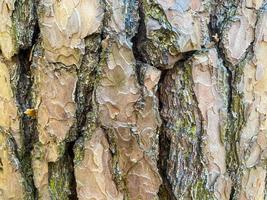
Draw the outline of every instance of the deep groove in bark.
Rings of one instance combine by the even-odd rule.
[[[147,39],[146,35],[145,14],[143,9],[142,0],[140,0],[138,5],[139,19],[139,23],[138,27],[137,32],[133,38],[132,37],[133,48],[133,52],[136,62],[136,73],[137,79],[140,85],[143,86],[144,82],[143,72],[145,71],[145,64],[148,64],[148,62],[144,55],[143,55],[141,47],[142,43]],[[158,194],[160,199],[165,200],[175,200],[175,197],[172,191],[171,186],[166,177],[167,158],[169,153],[169,148],[170,142],[166,135],[162,133],[162,129],[164,122],[163,120],[161,128],[159,130],[159,147],[158,164],[157,162],[159,172],[163,182],[161,186]],[[163,79],[166,72],[167,71],[162,71],[161,77],[159,82],[158,85],[160,85]],[[161,103],[159,100],[159,113],[160,111]]]
[[[166,172],[167,170],[167,162],[170,150],[170,145],[171,141],[170,140],[167,136],[165,132],[164,133],[163,128],[166,123],[162,118],[162,124],[160,128],[159,135],[159,156],[158,163],[157,163],[160,175],[162,179],[162,184],[160,187],[159,192],[158,194],[160,199],[165,200],[175,200],[176,198],[172,190],[170,182],[168,181]],[[162,87],[162,85],[167,69],[166,71],[162,71],[162,73],[159,82],[159,87]],[[161,111],[162,107],[162,103],[159,98],[159,111]]]
[[[76,189],[76,183],[74,173],[74,165],[73,161],[74,155],[72,150],[74,143],[75,142],[71,142],[66,144],[65,151],[63,156],[59,158],[59,160],[55,162],[49,162],[48,165],[48,176],[49,190],[51,197],[51,199],[55,200],[60,199],[65,199],[76,200],[78,199]],[[67,188],[67,191],[64,190]]]
[[[15,150],[21,165],[21,172],[23,179],[23,184],[25,188],[25,199],[38,199],[38,193],[37,189],[34,184],[33,175],[31,152],[33,148],[34,143],[38,140],[38,135],[36,126],[37,122],[34,116],[27,116],[24,112],[28,109],[34,109],[32,91],[31,91],[34,80],[31,70],[31,55],[34,45],[37,41],[39,36],[40,31],[38,22],[37,17],[37,2],[31,1],[23,2],[19,1],[15,1],[15,5],[16,9],[12,14],[12,21],[16,26],[17,29],[22,32],[15,36],[18,41],[18,52],[15,58],[17,65],[15,81],[15,86],[14,91],[19,113],[20,119],[21,144],[22,148],[18,151],[17,146]],[[23,10],[24,7],[27,10]]]
[[[234,200],[235,199],[234,194],[235,196],[235,192],[236,192],[234,187],[232,187],[231,190],[230,196],[229,200]]]
[[[77,189],[76,190],[77,186],[77,182],[76,181],[74,169],[75,165],[74,160],[75,156],[74,151],[73,151],[76,140],[75,141],[68,144],[67,149],[67,153],[69,156],[69,162],[71,167],[70,168],[70,175],[71,173],[70,178],[71,176],[70,183],[70,188],[71,194],[70,192],[69,199],[72,200],[78,200]]]
[[[33,177],[33,170],[31,166],[31,152],[33,148],[33,144],[37,141],[38,134],[37,136],[36,119],[33,118],[24,114],[25,109],[32,109],[33,107],[31,88],[33,83],[33,79],[30,68],[31,64],[29,60],[31,49],[27,49],[25,50],[20,50],[18,54],[18,67],[17,74],[19,74],[16,87],[16,99],[18,103],[19,111],[21,117],[20,120],[20,126],[22,142],[22,149],[20,153],[19,159],[21,163],[22,169],[22,173],[24,180],[26,183],[25,187],[27,192],[30,199],[37,199],[37,190],[34,184]],[[38,33],[35,34],[38,35]]]
[[[37,13],[37,8],[39,1],[40,0],[25,0],[23,1],[19,0],[15,0],[14,4],[14,8],[17,8],[13,11],[12,16],[11,15],[13,25],[15,26],[18,31],[15,35],[18,46],[19,51],[22,49],[26,50],[31,48],[34,44],[34,42],[37,38],[39,34],[38,18]],[[36,29],[38,26],[38,30]]]
[[[75,135],[73,141],[69,143],[68,148],[69,155],[71,155],[73,169],[72,173],[74,186],[72,188],[73,197],[78,200],[77,188],[77,184],[74,171],[75,165],[79,163],[83,159],[77,156],[75,151],[78,149],[84,152],[84,144],[85,140],[89,140],[95,130],[94,130],[97,125],[96,116],[97,111],[94,107],[94,98],[96,86],[97,85],[101,70],[97,68],[99,68],[103,49],[101,43],[105,37],[105,32],[103,27],[100,33],[87,36],[88,37],[84,39],[89,42],[86,46],[85,53],[81,61],[81,64],[77,72],[78,79],[75,94],[75,101],[77,105],[76,116],[77,121],[75,125]],[[104,28],[108,20],[107,16],[108,12],[106,7],[107,7],[105,0],[102,3],[104,11],[103,26]],[[96,63],[89,63],[92,58]],[[89,56],[88,58],[85,56]],[[94,127],[92,128],[88,126]]]
[[[174,194],[173,193],[171,186],[167,178],[166,169],[167,171],[167,161],[170,150],[170,140],[162,130],[163,129],[163,125],[160,129],[159,140],[159,153],[158,166],[159,172],[161,176],[162,180],[162,184],[160,187],[158,195],[161,200],[174,200],[176,199]],[[162,123],[164,124],[165,122],[163,121]]]
[[[97,54],[96,61],[96,65],[92,66],[92,70],[86,63],[87,61],[85,56],[83,59],[79,70],[77,70],[78,78],[77,86],[75,94],[75,100],[77,104],[76,119],[77,117],[76,134],[76,139],[72,143],[69,148],[72,155],[72,159],[73,167],[75,166],[75,149],[77,145],[84,146],[76,142],[84,142],[85,138],[89,139],[93,133],[86,133],[90,135],[86,136],[85,133],[87,131],[95,131],[93,130],[85,130],[89,123],[95,123],[94,119],[89,118],[88,114],[96,112],[93,105],[94,104],[93,99],[96,81],[98,74],[97,68],[99,64],[101,51],[102,51],[100,42],[102,41],[101,35],[95,35],[89,36],[93,42],[98,43],[99,47],[95,49],[86,49],[86,55],[92,55]],[[86,79],[90,77],[90,81],[86,83]],[[76,198],[78,199],[76,190],[76,186],[75,188]],[[74,178],[75,186],[77,185],[76,180]],[[75,177],[74,171],[73,176]]]
[[[94,106],[95,102],[94,101],[95,90],[97,85],[101,70],[99,69],[102,55],[103,51],[101,43],[105,37],[105,32],[103,27],[99,34],[88,35],[85,39],[85,44],[87,40],[89,42],[86,46],[85,53],[81,61],[80,67],[77,69],[77,73],[78,79],[76,88],[75,93],[75,101],[77,105],[76,116],[77,121],[75,125],[75,135],[73,141],[68,144],[68,151],[71,158],[72,172],[72,181],[73,185],[71,189],[72,193],[71,199],[78,199],[77,189],[77,185],[74,168],[75,168],[75,165],[82,161],[83,157],[77,156],[77,151],[84,151],[84,144],[85,140],[90,140],[93,133],[97,124],[96,118],[97,112],[96,108]],[[105,26],[108,20],[107,16],[108,12],[106,7],[107,7],[105,0],[103,0],[102,3],[104,11],[103,26]],[[92,58],[94,63],[89,63]],[[88,58],[85,56],[89,56]]]
[[[76,116],[77,121],[72,127],[66,140],[65,148],[65,152],[63,156],[57,162],[53,163],[49,163],[49,182],[50,188],[54,181],[58,181],[52,177],[53,171],[61,173],[60,169],[64,167],[67,171],[69,179],[64,179],[65,174],[61,174],[61,178],[65,181],[70,192],[68,199],[74,200],[78,199],[77,190],[77,186],[74,169],[76,164],[77,164],[84,158],[77,158],[76,151],[75,153],[76,148],[83,148],[85,138],[90,139],[91,135],[94,130],[88,130],[88,126],[93,123],[95,123],[95,121],[90,114],[96,112],[94,109],[93,94],[94,96],[95,85],[97,81],[98,73],[99,73],[97,68],[99,64],[100,56],[102,50],[100,45],[101,39],[101,34],[94,34],[89,36],[84,40],[88,41],[88,46],[86,48],[85,56],[83,58],[80,66],[77,70],[78,79],[75,94],[75,101],[77,105]],[[56,196],[60,195],[62,191],[57,191],[62,188],[56,188],[56,194],[50,196]],[[93,59],[95,63],[92,64],[90,59]]]
[[[31,164],[31,152],[33,148],[33,144],[37,141],[38,135],[37,136],[36,120],[32,117],[28,116],[23,113],[26,109],[30,109],[34,107],[33,106],[31,90],[33,83],[33,78],[31,72],[31,63],[30,59],[31,53],[33,46],[37,40],[40,32],[38,23],[35,18],[35,24],[33,28],[33,32],[31,42],[31,46],[26,49],[20,49],[17,56],[17,60],[18,66],[17,73],[20,76],[17,78],[16,93],[16,99],[18,104],[18,108],[20,113],[20,126],[22,142],[22,149],[19,156],[19,159],[21,163],[22,176],[23,176],[25,184],[24,185],[27,193],[26,195],[28,199],[37,199],[38,195],[38,191],[34,184],[33,176],[33,170]]]
[[[146,40],[146,34],[145,19],[145,15],[143,10],[142,1],[143,0],[140,0],[138,6],[139,19],[139,23],[138,27],[137,32],[133,38],[132,37],[133,48],[133,52],[136,62],[140,62],[147,63],[147,61],[144,56],[141,52],[141,48],[140,46],[142,43],[142,41]],[[136,72],[138,73],[136,74],[140,74],[140,72]],[[140,69],[136,69],[138,70],[140,71]]]
[[[234,188],[238,186],[239,173],[238,171],[239,161],[237,153],[237,147],[239,140],[239,133],[244,122],[242,117],[243,113],[237,113],[241,116],[237,117],[233,115],[234,110],[233,106],[234,100],[234,95],[238,95],[235,86],[235,78],[241,66],[239,65],[233,65],[228,61],[224,52],[224,48],[221,39],[216,43],[215,48],[217,49],[218,57],[222,60],[223,64],[227,71],[228,77],[228,103],[227,107],[228,117],[228,125],[226,136],[226,164],[227,170],[234,184],[232,185],[231,190],[230,199],[235,199],[237,189]],[[208,26],[210,33],[210,39],[213,35],[218,34],[218,38],[223,38],[223,32],[224,28],[230,20],[231,18],[236,12],[239,5],[240,1],[235,2],[236,4],[230,1],[230,5],[223,5],[223,3],[216,1],[219,5],[215,11],[210,15],[210,22]],[[220,22],[216,16],[217,16],[221,10],[223,11],[222,15],[224,19]],[[231,16],[230,14],[231,9],[235,9]]]
[[[57,161],[48,163],[48,180],[50,196],[53,199],[78,199],[77,186],[75,175],[75,168],[83,158],[76,151],[77,147],[84,150],[85,141],[89,141],[96,128],[102,128],[110,147],[111,159],[116,163],[119,153],[113,138],[115,128],[102,127],[98,119],[97,102],[94,101],[97,84],[101,75],[101,66],[106,64],[106,50],[102,48],[101,43],[107,35],[112,37],[104,41],[118,42],[116,36],[126,36],[127,45],[130,37],[133,46],[131,48],[136,62],[135,73],[140,87],[141,101],[145,98],[144,86],[144,77],[147,66],[151,65],[161,69],[161,64],[153,61],[162,58],[155,53],[151,56],[145,47],[153,47],[152,43],[154,38],[150,34],[147,38],[146,17],[150,18],[161,26],[161,22],[156,18],[167,13],[162,3],[155,1],[147,1],[155,6],[157,14],[149,16],[150,10],[146,8],[145,0],[124,0],[119,6],[124,7],[123,16],[113,17],[114,1],[99,0],[104,7],[104,16],[102,30],[86,37],[85,41],[89,39],[91,44],[85,44],[85,52],[77,72],[78,78],[75,93],[75,102],[77,106],[75,113],[75,121],[64,141],[57,146],[63,149]],[[173,200],[180,199],[179,195],[193,198],[193,193],[200,188],[210,194],[215,194],[215,185],[209,185],[206,174],[208,166],[204,160],[206,156],[202,151],[206,138],[206,125],[197,101],[198,96],[194,92],[194,81],[191,72],[185,75],[187,80],[190,79],[190,84],[186,83],[180,89],[190,93],[190,103],[193,109],[187,106],[187,99],[178,96],[171,98],[182,104],[177,108],[172,105],[166,108],[170,110],[181,109],[176,116],[169,119],[164,118],[164,114],[159,113],[163,123],[159,129],[158,158],[157,167],[163,182],[158,193],[159,200]],[[242,88],[238,85],[242,77],[247,81],[248,76],[243,75],[245,63],[250,62],[257,52],[253,50],[257,41],[256,28],[254,30],[254,39],[249,45],[242,57],[238,59],[238,64],[232,64],[232,57],[228,54],[232,47],[226,45],[232,38],[228,25],[232,28],[233,17],[239,17],[240,6],[245,1],[237,0],[212,0],[207,2],[211,7],[208,28],[209,32],[206,36],[209,44],[201,44],[200,50],[181,53],[184,59],[178,61],[181,68],[190,63],[190,58],[195,52],[201,54],[216,49],[218,59],[223,69],[224,82],[223,95],[227,121],[223,130],[223,134],[221,141],[225,146],[226,173],[222,175],[228,180],[228,176],[232,179],[231,188],[227,189],[229,200],[237,199],[240,193],[245,188],[242,182],[246,176],[243,166],[243,157],[239,159],[239,147],[244,148],[239,143],[241,130],[246,122],[246,97],[243,100]],[[39,0],[15,0],[11,18],[16,40],[16,55],[11,58],[17,63],[17,72],[15,78],[11,80],[14,88],[19,113],[22,148],[18,147],[11,132],[7,139],[10,144],[11,151],[19,161],[19,165],[26,190],[26,199],[38,199],[38,190],[34,184],[35,175],[31,166],[32,160],[31,154],[34,146],[38,140],[37,119],[24,114],[24,110],[33,108],[35,100],[32,89],[34,82],[33,72],[30,65],[37,64],[29,60],[32,52],[37,52],[34,46],[42,40],[39,36],[39,30],[36,10]],[[193,123],[198,124],[195,139],[190,139],[191,130],[185,131],[181,128],[170,133],[165,130],[175,125],[177,119],[182,118],[187,111],[194,119],[184,126],[193,127]],[[127,184],[124,177],[118,175],[113,166],[112,173],[113,179],[118,190],[124,193],[124,199],[128,199],[127,192]],[[189,155],[189,159],[183,157],[185,161],[176,172],[183,171],[177,178],[171,168],[177,169],[180,162],[176,156],[171,156],[177,152],[184,154],[179,148],[184,148],[182,142],[189,146],[185,153]],[[109,26],[110,17],[118,18],[120,22],[124,20],[124,30],[116,35]],[[257,14],[256,25],[262,10],[266,9],[267,4],[265,0],[259,8],[245,5],[245,9],[250,9]],[[165,76],[171,69],[161,70],[161,76],[157,86],[163,90],[168,88],[168,84],[164,83]],[[174,27],[170,22],[170,28],[162,28],[163,39],[172,35],[167,33]],[[164,104],[159,91],[156,92],[159,99],[158,111],[163,111]],[[135,7],[138,1],[138,10],[139,16],[138,28],[136,32]],[[264,198],[267,198],[267,182],[265,177],[265,191]],[[197,192],[196,199],[201,198],[202,192]],[[178,138],[173,141],[171,136],[177,134]],[[177,76],[182,83],[184,76]],[[96,46],[98,46],[94,52],[90,50]],[[176,162],[171,163],[172,158],[177,159]],[[96,61],[95,65],[90,64],[92,60]],[[218,33],[218,38],[211,39]],[[187,188],[184,190],[180,193],[180,188]],[[50,186],[57,185],[55,190]],[[165,46],[165,40],[158,40],[162,42]],[[183,92],[175,94],[183,96]],[[3,57],[4,62],[10,62]],[[165,62],[164,67],[170,67]],[[195,182],[201,185],[195,187]],[[196,10],[196,14],[203,15]],[[164,48],[164,52],[171,49]],[[172,180],[176,178],[183,181]],[[184,6],[176,2],[178,6]],[[0,172],[1,170],[1,158],[0,160]],[[172,91],[164,94],[169,95]],[[107,52],[110,50],[108,45]],[[248,14],[247,18],[251,18]],[[250,151],[251,147],[246,151]]]

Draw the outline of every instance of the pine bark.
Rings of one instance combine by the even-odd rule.
[[[0,0],[0,200],[45,200],[49,199],[62,200],[123,200],[148,200],[152,199],[167,200],[267,200],[267,41],[267,1],[260,0],[74,0]]]

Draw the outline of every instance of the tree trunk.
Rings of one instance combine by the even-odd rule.
[[[185,199],[200,200],[262,200],[267,199],[267,36],[267,1],[260,0],[74,0],[0,0],[0,177],[0,200],[42,199],[75,200],[150,200],[154,199],[167,200]]]

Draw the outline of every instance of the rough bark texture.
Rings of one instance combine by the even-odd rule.
[[[267,200],[267,16],[267,2],[263,0],[63,0],[0,0],[0,200],[70,199],[89,200],[148,200],[152,199],[167,200],[183,199],[202,200]]]

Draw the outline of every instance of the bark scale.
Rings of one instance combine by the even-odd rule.
[[[266,162],[267,154],[267,71],[267,2],[263,0],[184,0],[173,1],[168,0],[23,0],[0,0],[0,144],[0,199],[78,199],[82,200],[97,199],[128,199],[133,200],[166,199],[216,199],[263,200],[267,198]]]

